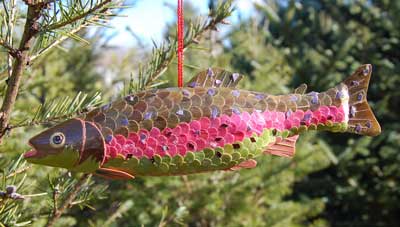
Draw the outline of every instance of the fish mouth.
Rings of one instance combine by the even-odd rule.
[[[32,158],[36,158],[39,154],[39,152],[37,150],[33,149],[30,150],[24,153],[24,158],[27,159]]]
[[[24,155],[23,155],[25,159],[40,158],[42,155],[39,151],[35,149],[33,145],[29,142],[28,145],[32,147],[32,149],[24,153]]]

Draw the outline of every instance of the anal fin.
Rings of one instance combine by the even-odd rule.
[[[267,150],[264,152],[269,154],[276,155],[286,157],[293,157],[295,153],[295,145],[298,138],[298,135],[295,135],[276,142],[276,143],[273,144],[268,146]]]
[[[134,179],[134,176],[126,172],[120,170],[108,168],[101,168],[97,170],[96,170],[95,174],[99,176],[103,177],[107,179],[124,180]]]

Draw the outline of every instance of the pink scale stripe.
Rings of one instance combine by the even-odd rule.
[[[226,144],[230,144],[241,141],[245,138],[251,136],[254,132],[259,136],[265,128],[276,129],[281,131],[286,130],[303,125],[309,126],[311,124],[325,123],[329,120],[336,123],[342,122],[346,119],[343,107],[327,106],[322,106],[314,111],[307,110],[307,111],[298,110],[295,112],[289,111],[285,113],[272,111],[266,111],[262,113],[256,111],[251,114],[247,112],[230,116],[225,115],[212,119],[204,117],[189,123],[180,123],[174,129],[168,128],[161,131],[157,128],[153,128],[149,131],[142,129],[135,133],[130,133],[127,138],[121,135],[114,136],[106,145],[106,159],[113,158],[120,154],[125,157],[132,156],[139,158],[144,157],[151,158],[156,154],[163,156],[167,154],[173,156],[178,154],[183,155],[191,151],[200,151],[206,148],[222,147]]]

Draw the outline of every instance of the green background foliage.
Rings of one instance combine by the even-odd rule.
[[[280,1],[267,0],[256,4],[256,11],[249,17],[229,26],[229,32],[223,36],[214,31],[205,31],[198,45],[191,45],[185,52],[185,75],[187,80],[198,71],[210,67],[221,67],[247,76],[239,86],[244,89],[269,92],[273,94],[288,93],[301,83],[307,83],[310,90],[322,91],[337,84],[363,63],[373,64],[373,73],[368,95],[368,100],[382,127],[382,135],[372,138],[347,134],[309,133],[299,138],[295,159],[267,156],[260,159],[255,169],[232,172],[221,172],[175,177],[159,177],[137,178],[132,181],[108,181],[94,176],[87,181],[75,200],[73,206],[56,222],[57,226],[283,226],[399,226],[400,174],[399,134],[400,76],[400,2],[396,0],[357,1],[334,0]],[[119,97],[128,90],[130,78],[138,82],[140,61],[151,58],[151,53],[135,48],[121,49],[108,46],[101,38],[105,36],[104,29],[99,29],[95,36],[88,36],[84,30],[80,35],[90,41],[91,45],[69,40],[61,48],[54,49],[39,59],[24,72],[22,85],[13,114],[12,124],[17,124],[25,119],[32,119],[41,104],[68,96],[75,97],[78,92],[93,94],[101,91],[103,103]],[[68,196],[80,175],[59,169],[25,164],[20,162],[13,166],[21,153],[28,149],[26,142],[31,136],[54,123],[50,121],[41,126],[32,126],[13,129],[0,146],[1,192],[10,184],[19,185],[17,192],[26,196],[24,201],[7,201],[8,215],[4,217],[5,211],[0,210],[0,223],[5,226],[29,225],[36,226],[45,226],[54,209],[54,201],[61,201]],[[158,81],[166,81],[161,87],[176,86],[176,61],[172,60],[171,65]],[[197,11],[187,4],[186,18],[195,18]],[[0,95],[4,93],[6,79],[0,80]],[[173,39],[175,26],[171,25],[168,30]],[[1,62],[6,62],[6,53],[2,51]],[[14,175],[17,169],[22,172]]]

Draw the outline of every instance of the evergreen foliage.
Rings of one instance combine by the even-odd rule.
[[[0,140],[0,226],[232,226],[398,226],[399,180],[399,107],[400,58],[399,54],[400,44],[400,4],[397,0],[359,1],[328,0],[288,1],[269,0],[257,1],[254,14],[228,27],[230,32],[223,36],[216,31],[218,26],[225,26],[233,9],[231,1],[209,1],[210,13],[207,18],[186,21],[185,46],[185,79],[207,67],[220,67],[247,75],[240,88],[273,93],[288,93],[301,83],[307,83],[312,90],[322,91],[337,84],[362,63],[371,63],[374,67],[368,98],[383,128],[383,134],[376,138],[357,137],[347,134],[309,133],[299,138],[296,155],[292,160],[273,156],[266,156],[259,160],[257,168],[235,172],[221,172],[175,177],[136,178],[132,181],[110,181],[84,174],[70,173],[66,170],[26,164],[20,154],[28,149],[25,141],[44,128],[128,93],[150,88],[176,86],[175,52],[176,48],[175,25],[169,25],[165,42],[144,53],[136,48],[122,51],[109,46],[105,31],[109,19],[122,13],[127,2],[106,0],[0,1]],[[185,18],[198,18],[196,11],[187,3],[185,11]],[[100,26],[94,35],[89,36],[86,29],[86,27]],[[16,84],[18,96],[9,95]],[[34,28],[24,26],[25,18]]]

